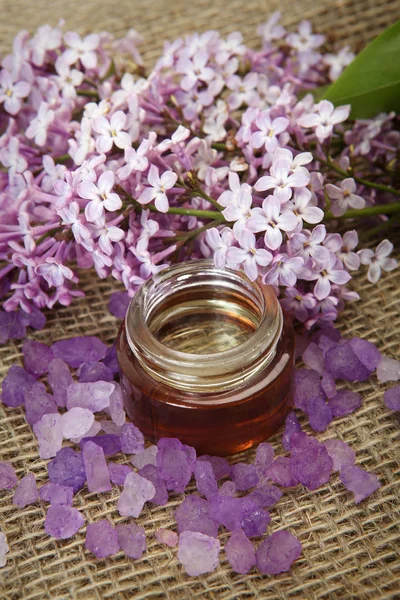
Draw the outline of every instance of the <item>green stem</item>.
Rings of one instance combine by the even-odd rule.
[[[188,216],[193,216],[206,219],[215,219],[219,221],[219,222],[223,220],[223,215],[216,211],[195,209],[191,209],[175,207],[169,207],[167,213]],[[161,213],[155,206],[150,204],[146,205],[141,204],[131,196],[120,186],[116,186],[116,190],[123,194],[135,207],[136,209],[143,210],[147,209],[152,212]]]
[[[225,208],[222,206],[214,199],[201,190],[199,189],[189,189],[188,191],[191,195],[195,196],[199,196],[207,201],[220,211],[221,211]]]
[[[226,151],[227,149],[226,145],[223,143],[216,142],[211,145],[211,147],[214,149],[218,151]]]
[[[76,92],[78,96],[88,97],[92,97],[98,99],[99,99],[99,94],[94,90],[89,90],[87,89],[83,90],[77,89]]]
[[[387,215],[400,212],[400,202],[386,205],[377,205],[358,210],[359,209],[355,209],[349,210],[340,216],[334,216],[330,210],[325,215],[324,220],[334,220],[336,219],[341,220],[351,218],[355,218],[371,216],[382,215]]]
[[[319,157],[316,157],[316,161],[317,160],[328,166],[337,173],[343,176],[344,178],[351,177],[357,182],[367,187],[390,193],[397,196],[400,196],[400,190],[396,190],[395,188],[383,184],[377,183],[355,176],[351,171],[347,172],[336,165],[331,159],[325,160]]]

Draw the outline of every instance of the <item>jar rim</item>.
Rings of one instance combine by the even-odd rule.
[[[185,262],[170,266],[154,275],[139,288],[129,305],[125,320],[125,327],[128,344],[142,366],[157,379],[167,382],[181,389],[212,390],[219,388],[227,389],[248,377],[260,368],[260,359],[265,366],[273,358],[283,325],[282,311],[272,286],[261,286],[259,282],[251,282],[243,272],[226,268],[222,269],[215,266],[211,260],[204,259]],[[164,290],[168,296],[168,286],[190,287],[208,277],[221,288],[234,285],[245,294],[254,294],[260,304],[260,317],[258,325],[252,334],[244,341],[226,350],[205,354],[198,354],[181,351],[163,344],[150,330],[147,319],[152,300],[158,293],[162,299]]]

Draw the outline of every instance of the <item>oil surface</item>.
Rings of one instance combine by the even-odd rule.
[[[177,351],[201,355],[226,351],[245,342],[254,332],[258,324],[258,319],[251,305],[237,302],[234,298],[230,299],[208,298],[196,298],[188,300],[182,297],[181,301],[157,309],[157,314],[149,323],[150,330],[161,343]]]

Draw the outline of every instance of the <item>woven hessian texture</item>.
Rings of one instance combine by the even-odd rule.
[[[338,437],[347,442],[357,451],[357,464],[378,475],[383,487],[369,499],[358,506],[334,474],[329,484],[312,493],[300,487],[287,491],[271,515],[270,531],[288,527],[303,543],[303,554],[290,573],[275,577],[263,576],[254,570],[246,576],[232,573],[222,550],[221,565],[213,574],[189,579],[177,561],[177,552],[155,543],[154,533],[160,527],[175,527],[173,512],[184,496],[173,494],[167,507],[146,507],[138,521],[147,530],[148,548],[142,559],[135,561],[126,558],[122,552],[107,560],[98,560],[84,548],[84,529],[71,540],[55,541],[44,533],[45,504],[40,502],[21,510],[12,506],[12,492],[0,492],[0,527],[7,534],[10,551],[7,566],[0,571],[0,598],[7,600],[121,598],[186,600],[200,598],[205,600],[284,599],[387,599],[400,597],[400,519],[398,514],[400,471],[399,418],[383,406],[383,389],[373,377],[370,382],[354,385],[353,389],[363,394],[363,406],[354,415],[334,422],[319,439]],[[342,0],[318,2],[314,0],[255,2],[198,0],[194,2],[153,0],[96,1],[92,0],[36,0],[1,0],[0,45],[3,51],[9,49],[13,37],[20,28],[32,30],[46,22],[54,24],[64,17],[69,28],[85,31],[108,30],[120,35],[132,26],[144,35],[145,42],[142,48],[146,62],[151,65],[165,41],[195,30],[218,29],[224,33],[241,29],[248,44],[254,45],[256,26],[278,7],[282,11],[284,23],[290,27],[302,18],[310,18],[315,27],[343,44],[348,43],[356,50],[400,16],[398,0]],[[361,301],[348,307],[338,322],[344,334],[361,336],[377,344],[382,351],[392,356],[399,355],[400,320],[399,307],[400,274],[396,271],[382,278],[378,286],[371,286],[363,275],[353,281],[353,288],[360,292]],[[34,335],[35,339],[49,343],[61,338],[82,334],[99,335],[104,342],[113,342],[118,323],[107,311],[108,297],[119,286],[113,281],[98,281],[93,273],[81,276],[86,297],[70,307],[49,313],[46,329]],[[5,409],[0,403],[0,460],[10,460],[20,478],[31,470],[41,486],[46,480],[46,463],[38,458],[37,445],[20,409]],[[105,517],[115,524],[123,521],[116,510],[117,490],[99,495],[80,490],[73,504],[82,511],[88,524]],[[2,378],[12,363],[21,361],[20,344],[13,343],[0,349]],[[253,452],[238,457],[249,461]],[[272,441],[276,449],[280,447],[277,436]],[[225,533],[220,536],[223,545],[229,535]]]

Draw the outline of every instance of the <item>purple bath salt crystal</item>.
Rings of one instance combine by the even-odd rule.
[[[45,484],[41,487],[39,492],[39,496],[43,501],[48,502],[52,505],[72,505],[73,499],[74,491],[72,487],[49,482]]]
[[[237,498],[228,496],[221,496],[219,495],[212,498],[210,505],[210,512],[211,518],[219,524],[224,525],[229,531],[233,531],[237,529],[243,529],[247,536],[262,535],[265,531],[270,519],[268,512],[262,510],[258,504],[248,497]]]
[[[191,478],[192,472],[192,468],[188,461],[185,453],[182,449],[182,444],[177,438],[162,438],[158,441],[157,466],[160,475],[165,481],[168,490],[179,492],[184,492],[185,489]]]
[[[344,342],[339,344],[327,351],[325,358],[326,369],[330,372],[335,379],[341,379],[349,381],[364,381],[368,379],[370,375],[370,371],[367,368],[356,355],[350,342]]]
[[[118,542],[123,552],[129,557],[135,559],[139,559],[146,550],[146,536],[144,528],[134,523],[128,524],[120,524],[115,527],[118,538]]]
[[[271,444],[267,443],[260,443],[257,448],[254,463],[256,471],[258,476],[263,478],[266,476],[266,472],[267,468],[271,465],[274,459],[274,450]]]
[[[212,537],[217,537],[218,533],[218,523],[210,516],[211,508],[210,503],[206,500],[195,495],[188,495],[176,509],[174,513],[178,528],[178,532],[181,533],[185,531],[196,531]]]
[[[122,428],[121,438],[121,451],[126,454],[135,454],[140,452],[144,450],[144,437],[140,430],[132,423],[125,423]]]
[[[240,524],[241,528],[248,537],[258,537],[264,534],[271,519],[268,511],[261,508],[250,498],[241,498],[243,506],[243,512]]]
[[[0,568],[4,567],[6,565],[7,559],[6,555],[9,551],[9,547],[7,543],[7,539],[4,533],[0,531]]]
[[[300,557],[302,550],[301,544],[297,538],[289,532],[284,530],[281,530],[274,533],[261,543],[256,553],[256,563],[258,568],[261,573],[266,574],[273,575],[288,571],[293,563]]]
[[[329,400],[328,405],[330,407],[333,417],[338,418],[342,417],[351,413],[358,409],[361,405],[362,400],[361,395],[355,392],[348,390],[340,390],[334,397]]]
[[[323,374],[321,381],[321,386],[324,392],[328,399],[329,399],[335,396],[337,392],[336,384],[335,380],[331,374],[327,371],[326,370]]]
[[[125,480],[128,474],[132,472],[132,469],[127,465],[120,464],[109,462],[108,465],[109,474],[111,482],[117,485],[124,485]]]
[[[75,438],[71,438],[71,441],[75,443],[76,444],[80,444],[80,442],[84,439],[92,439],[92,438],[97,436],[97,435],[101,430],[102,429],[101,424],[97,421],[93,421],[93,423],[89,430],[84,434],[80,436]],[[87,409],[83,409],[81,410],[85,410]]]
[[[9,407],[15,408],[24,404],[24,393],[36,382],[35,378],[21,367],[16,365],[12,365],[3,381],[2,388],[2,402]]]
[[[46,323],[46,317],[36,306],[31,306],[31,311],[28,313],[21,309],[21,317],[25,325],[32,327],[34,329],[39,330],[43,329]]]
[[[21,508],[23,508],[28,505],[32,504],[38,500],[39,495],[34,475],[30,472],[19,481],[19,482],[16,490],[13,497],[13,504]]]
[[[111,296],[108,304],[108,308],[111,314],[120,319],[124,318],[131,299],[127,292],[114,292]]]
[[[319,432],[325,431],[331,422],[333,418],[332,413],[331,406],[324,401],[326,400],[322,400],[318,397],[313,397],[308,400],[307,406],[307,413],[309,421],[311,427],[314,431]]]
[[[192,447],[188,445],[184,444],[182,444],[182,450],[186,457],[186,459],[191,468],[192,472],[197,459],[197,454],[195,449]]]
[[[218,492],[218,487],[214,472],[211,463],[203,460],[201,461],[196,461],[194,468],[194,474],[196,482],[196,486],[199,493],[209,499]]]
[[[48,372],[49,364],[54,357],[53,354],[52,349],[46,345],[30,339],[26,339],[22,348],[22,352],[24,356],[24,366],[27,371],[36,377],[43,375]]]
[[[370,342],[361,338],[354,337],[349,342],[356,356],[371,373],[376,370],[377,367],[381,360],[381,356],[380,352],[376,346]]]
[[[145,465],[149,464],[153,465],[157,465],[157,457],[158,449],[156,445],[151,445],[151,446],[131,457],[131,463],[138,469],[142,469]]]
[[[385,383],[391,381],[400,381],[400,362],[390,357],[382,355],[379,363],[377,367],[377,378],[380,383]]]
[[[291,487],[297,485],[299,482],[297,478],[292,471],[291,466],[291,460],[286,457],[278,457],[272,464],[268,469],[267,474],[270,479],[276,483],[284,487]],[[294,435],[300,435],[298,434],[294,434],[291,439],[293,439]]]
[[[249,494],[248,498],[255,502],[262,508],[269,508],[276,504],[283,495],[282,491],[277,487],[273,485],[264,485],[258,487]]]
[[[301,432],[301,426],[296,414],[292,410],[287,416],[285,422],[285,428],[284,432],[282,436],[282,444],[285,450],[290,450],[291,446],[291,438],[294,433]]]
[[[45,384],[38,382],[36,382],[25,391],[24,396],[26,413],[25,417],[27,422],[31,425],[33,425],[39,421],[45,414],[58,413],[58,408],[51,395],[46,392]]]
[[[100,447],[103,451],[105,456],[112,456],[121,452],[121,441],[118,435],[108,434],[104,435],[97,435],[90,437],[83,437],[79,443],[79,446],[82,450],[87,442],[90,442]]]
[[[0,309],[0,344],[4,344],[8,339],[22,339],[26,337],[26,326],[21,311],[15,311],[7,312]]]
[[[302,356],[303,361],[307,367],[315,371],[322,376],[324,371],[324,355],[321,349],[315,342],[311,342],[307,347]]]
[[[68,539],[75,535],[84,524],[85,521],[83,515],[75,508],[66,505],[56,504],[49,507],[45,520],[44,526],[47,534],[57,539]]]
[[[114,374],[115,374],[119,372],[119,366],[117,358],[116,347],[114,343],[108,350],[105,356],[102,361],[107,367],[111,369]]]
[[[67,389],[67,408],[80,407],[85,408],[93,412],[101,411],[110,406],[110,397],[115,388],[114,383],[102,381],[87,383],[72,383]]]
[[[101,429],[107,434],[112,434],[120,436],[122,432],[122,426],[116,425],[113,421],[109,420],[101,420],[100,423]]]
[[[342,441],[338,439],[331,439],[324,442],[326,449],[333,462],[333,471],[341,471],[343,467],[353,466],[355,461],[355,452],[349,445]]]
[[[259,478],[256,469],[255,465],[240,462],[232,466],[231,478],[234,482],[236,486],[237,490],[243,491],[253,487],[257,485]]]
[[[201,461],[204,460],[210,463],[213,469],[215,476],[217,480],[221,479],[222,477],[229,476],[231,472],[231,466],[227,460],[227,459],[223,457],[206,455],[201,455],[197,460]]]
[[[77,371],[77,375],[80,383],[87,383],[99,381],[114,381],[114,375],[113,371],[102,362],[96,361],[91,362],[86,362],[81,365]]]
[[[175,547],[178,543],[178,536],[176,532],[164,528],[160,528],[160,529],[156,531],[155,537],[159,543],[164,544],[170,547]]]
[[[118,501],[117,508],[121,516],[132,516],[136,518],[139,516],[145,503],[153,498],[156,491],[154,485],[147,479],[134,472],[130,472],[126,477],[123,490]]]
[[[50,482],[72,487],[75,493],[83,487],[86,481],[86,475],[81,453],[77,452],[71,448],[65,447],[58,452],[55,458],[48,463],[47,467]]]
[[[71,439],[81,437],[90,430],[94,422],[94,416],[92,412],[87,409],[79,407],[74,407],[62,414],[62,429],[64,438],[71,440]]]
[[[105,460],[105,456],[102,448],[96,444],[87,440],[82,449],[82,455],[86,476],[88,488],[90,492],[102,492],[111,490],[111,486],[107,464]]]
[[[255,564],[256,560],[256,556],[254,546],[242,530],[237,530],[231,533],[231,537],[225,545],[225,551],[229,563],[235,573],[247,574]]]
[[[375,491],[381,487],[381,485],[376,475],[369,473],[362,469],[356,466],[352,466],[343,468],[340,473],[340,479],[348,490],[354,493],[356,505],[369,496]]]
[[[232,481],[225,481],[221,486],[219,489],[219,495],[224,496],[235,496],[236,490],[236,486],[234,482]]]
[[[123,428],[124,427],[126,416],[124,408],[124,398],[121,386],[117,383],[114,382],[115,388],[110,397],[110,404],[109,409],[111,418],[114,423],[119,426],[122,426],[122,430],[121,433],[125,432]]]
[[[295,406],[307,413],[307,404],[310,397],[317,397],[324,401],[324,395],[320,383],[320,377],[318,373],[311,369],[297,369],[295,373],[294,400]]]
[[[214,571],[219,563],[220,542],[216,539],[198,532],[186,531],[181,534],[179,538],[178,555],[178,559],[184,567],[187,574],[191,576],[195,576]]]
[[[150,481],[154,485],[155,491],[155,495],[149,500],[154,504],[159,505],[163,505],[167,504],[168,500],[168,492],[166,487],[165,482],[159,475],[157,469],[155,465],[146,465],[137,473],[142,477]]]
[[[315,438],[304,433],[298,433],[293,435],[292,439],[291,458],[291,469],[294,476],[297,480],[309,489],[313,490],[328,482],[333,466],[333,462],[327,451],[326,447]]]
[[[67,363],[60,358],[55,358],[49,363],[48,374],[48,382],[53,392],[53,397],[58,406],[65,407],[67,400],[67,388],[74,382]]]
[[[385,391],[384,396],[384,402],[387,408],[394,411],[400,411],[400,385],[399,385]]]
[[[0,490],[11,489],[18,483],[18,479],[12,466],[9,462],[0,461]]]
[[[63,437],[63,425],[62,416],[58,414],[46,414],[42,416],[40,420],[33,425],[33,431],[38,440],[39,448],[39,456],[44,459],[52,458],[55,457],[62,447]]]
[[[112,526],[105,518],[101,520],[87,525],[85,547],[98,558],[105,558],[120,551],[120,544],[119,544],[117,531]]]
[[[94,336],[79,336],[69,339],[61,340],[53,344],[52,348],[54,356],[64,360],[73,368],[77,368],[85,362],[89,362],[98,361],[104,358],[107,352],[108,348],[100,339]]]

